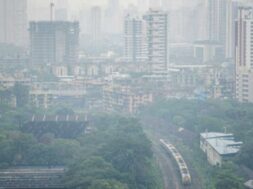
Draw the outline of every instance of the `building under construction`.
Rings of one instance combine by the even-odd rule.
[[[30,29],[29,27],[30,35],[30,44],[31,62],[35,64],[75,64],[78,60],[79,38],[79,22],[59,21],[40,21],[38,22],[30,22]]]

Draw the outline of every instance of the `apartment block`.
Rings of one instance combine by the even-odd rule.
[[[114,85],[110,85],[112,86],[108,86],[103,89],[103,98],[104,108],[106,111],[113,112],[118,112],[129,113],[131,114],[136,113],[141,106],[148,104],[153,102],[153,96],[151,93],[142,91],[141,89],[134,89],[130,87],[126,86]]]

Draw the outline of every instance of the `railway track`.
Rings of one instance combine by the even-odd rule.
[[[175,147],[171,144],[162,139],[160,139],[161,144],[165,149],[167,151],[172,155],[179,169],[180,174],[181,178],[181,181],[184,186],[192,184],[191,183],[191,176],[187,165],[184,160],[182,156]]]
[[[142,124],[146,126],[144,127],[143,128],[149,138],[152,142],[154,155],[157,161],[161,171],[164,183],[164,189],[203,189],[200,179],[198,175],[194,169],[189,163],[188,167],[192,177],[192,184],[188,186],[186,184],[186,186],[182,184],[178,168],[175,162],[172,157],[169,156],[165,149],[161,146],[160,142],[160,138],[169,139],[169,135],[173,135],[171,130],[166,126],[164,125],[160,125],[158,126],[154,124],[153,125],[151,121],[146,122],[146,121]]]

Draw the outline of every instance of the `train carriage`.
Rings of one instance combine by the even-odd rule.
[[[162,139],[160,139],[160,141],[163,147],[172,155],[176,162],[179,169],[180,174],[182,183],[185,185],[187,185],[191,184],[191,176],[188,168],[183,158],[176,148],[173,145],[166,142]]]

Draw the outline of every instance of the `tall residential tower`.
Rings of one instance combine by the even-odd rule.
[[[238,17],[236,23],[236,54],[235,58],[236,76],[236,99],[240,101],[241,102],[253,102],[253,47],[253,40],[252,42],[253,36],[253,8],[251,7],[240,7],[238,11]]]
[[[147,46],[148,62],[150,66],[151,70],[149,71],[154,72],[167,72],[169,61],[169,30],[169,22],[168,13],[163,11],[149,9],[151,10],[145,14],[144,19],[146,23],[146,33]]]
[[[143,61],[146,59],[145,46],[145,33],[144,29],[143,20],[137,17],[133,17],[129,15],[128,14],[125,18],[124,29],[124,56],[127,62],[135,63]]]

